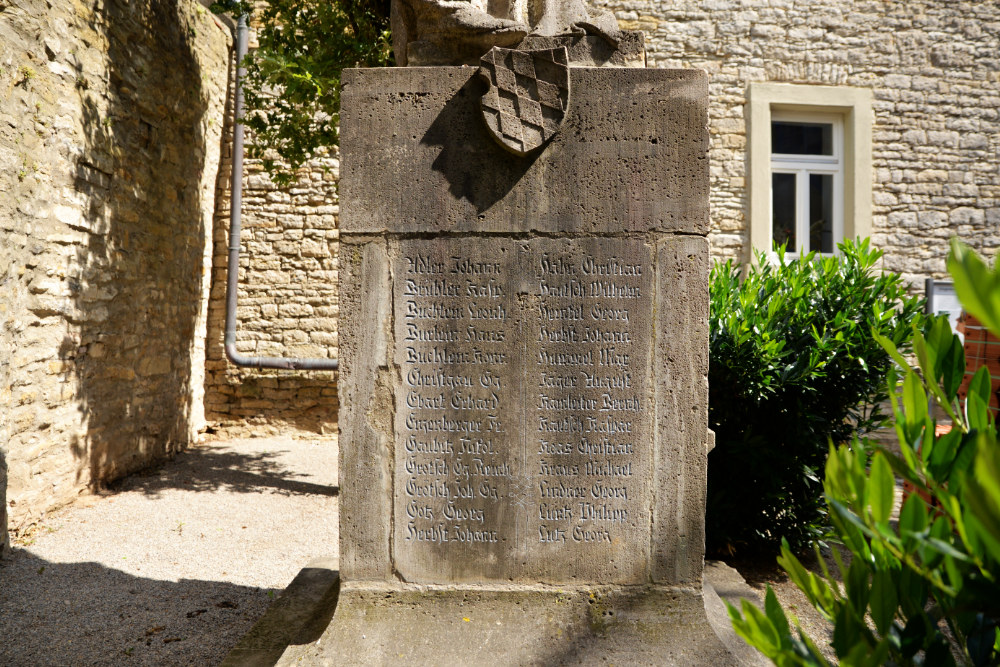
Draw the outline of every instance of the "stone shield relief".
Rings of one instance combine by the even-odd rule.
[[[532,51],[523,51],[494,47],[482,58],[479,73],[489,84],[489,89],[480,100],[484,119],[491,134],[503,147],[517,155],[526,155],[538,149],[554,136],[563,122],[569,104],[570,92],[568,55],[566,47]]]

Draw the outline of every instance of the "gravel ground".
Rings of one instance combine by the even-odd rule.
[[[190,449],[158,468],[129,477],[101,495],[82,496],[76,504],[52,514],[27,538],[15,542],[12,556],[0,563],[0,666],[149,665],[217,665],[307,562],[319,557],[338,555],[337,445],[335,435],[307,439],[280,437],[217,441]],[[829,639],[830,627],[773,562],[728,560],[762,596],[767,583],[819,644]]]
[[[34,534],[14,544],[13,556],[0,563],[0,666],[81,665],[217,665],[265,610],[270,602],[312,558],[337,555],[337,444],[333,437],[302,440],[280,437],[212,442],[189,450],[157,469],[127,478],[104,495],[83,497],[75,504],[49,516]]]

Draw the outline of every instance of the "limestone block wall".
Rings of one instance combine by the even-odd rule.
[[[947,238],[956,233],[989,255],[1000,245],[1000,5],[969,0],[921,0],[909,3],[888,3],[877,0],[596,0],[594,4],[614,12],[622,27],[645,32],[649,66],[704,68],[710,75],[711,238],[714,258],[749,259],[745,102],[749,83],[761,81],[870,88],[874,97],[872,234],[877,245],[886,251],[885,268],[899,272],[920,287],[925,276],[943,276]],[[277,189],[254,162],[245,168],[238,345],[242,354],[328,357],[338,355],[337,163],[336,154],[305,169],[294,187]],[[237,369],[225,360],[222,346],[229,189],[228,164],[219,175],[205,389],[206,414],[213,426],[229,432],[322,431],[334,428],[337,408],[336,374]]]
[[[201,424],[207,290],[211,247],[206,241],[211,227],[231,38],[229,31],[195,0],[100,0],[86,3],[13,0],[0,3],[0,243],[0,456],[8,467],[5,505],[15,531],[86,487],[120,476],[188,444]]]
[[[237,321],[237,348],[242,355],[307,358],[336,358],[339,352],[338,329],[339,305],[338,253],[339,249],[337,182],[340,164],[335,150],[330,157],[315,160],[300,171],[295,184],[279,189],[262,169],[261,162],[247,158],[244,163]],[[227,435],[259,435],[333,432],[337,421],[337,373],[240,368],[228,361],[224,351],[225,307],[231,197],[233,69],[226,117],[222,164],[218,174],[213,234],[212,283],[208,299],[208,327],[204,406],[210,428]]]
[[[910,3],[866,0],[597,0],[594,4],[614,12],[623,28],[645,31],[649,67],[694,67],[706,70],[710,75],[711,191],[713,256],[746,259],[749,243],[747,215],[746,130],[744,110],[749,83],[761,81],[870,88],[874,96],[872,237],[886,252],[885,267],[921,284],[925,276],[943,277],[948,237],[956,234],[990,256],[1000,245],[1000,4],[978,0],[914,0]]]

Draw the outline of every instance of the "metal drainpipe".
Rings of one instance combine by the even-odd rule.
[[[231,189],[231,206],[227,274],[225,334],[225,352],[230,361],[239,367],[276,368],[294,370],[339,370],[339,360],[334,358],[301,358],[251,357],[240,354],[236,348],[236,320],[241,222],[243,159],[244,149],[244,126],[240,120],[243,114],[243,97],[242,80],[246,73],[242,63],[248,51],[248,34],[247,17],[243,15],[238,18],[236,34],[236,46],[237,66],[234,108],[234,128]]]

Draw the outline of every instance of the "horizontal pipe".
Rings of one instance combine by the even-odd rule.
[[[236,37],[236,48],[237,66],[234,107],[234,129],[231,186],[231,205],[227,273],[225,329],[225,352],[228,359],[239,367],[288,369],[293,370],[339,370],[339,360],[334,358],[251,357],[240,354],[236,348],[236,317],[238,293],[238,277],[241,225],[243,160],[244,152],[243,99],[242,81],[245,75],[243,62],[248,50],[248,30],[246,14],[238,18]]]

